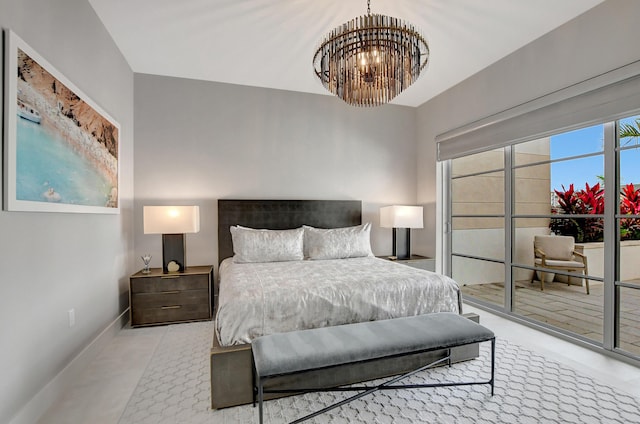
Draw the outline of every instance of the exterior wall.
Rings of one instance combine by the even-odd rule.
[[[547,164],[521,168],[517,168],[514,175],[515,183],[513,188],[514,192],[514,210],[516,214],[535,214],[546,215],[550,213],[551,197],[551,165]],[[514,149],[514,163],[517,166],[550,160],[550,137],[540,139],[518,144]],[[524,222],[519,222],[517,227],[543,227],[548,229],[549,219],[528,219]]]
[[[634,281],[637,283],[640,278],[640,267],[637,266],[637,261],[640,256],[640,240],[629,240],[620,242],[620,281]],[[604,251],[602,242],[577,244],[576,247],[581,247],[583,252],[586,256],[590,275],[597,277],[603,278],[604,274]]]
[[[452,214],[469,214],[473,215],[492,214],[499,214],[504,215],[504,153],[501,149],[480,153],[475,155],[454,160],[452,164],[452,177],[489,171],[497,169],[501,171],[461,178],[452,180]],[[503,228],[503,220],[492,218],[467,218],[453,219],[453,230],[467,230],[497,228]]]

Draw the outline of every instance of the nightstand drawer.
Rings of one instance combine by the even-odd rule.
[[[209,290],[189,290],[177,291],[172,291],[149,293],[140,293],[132,295],[132,303],[135,308],[145,308],[166,307],[178,305],[183,305],[204,304],[208,306],[208,300]]]
[[[198,320],[206,320],[210,319],[210,312],[208,304],[199,303],[201,304],[173,305],[151,308],[134,308],[132,314],[132,326],[143,325]]]
[[[168,276],[149,277],[136,279],[131,282],[131,290],[132,294],[139,293],[148,293],[171,292],[186,290],[196,290],[200,289],[205,290],[209,290],[209,279],[208,275],[166,275]]]

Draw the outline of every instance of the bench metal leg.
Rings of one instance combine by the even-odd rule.
[[[290,424],[296,424],[307,420],[348,403],[387,387],[390,388],[400,388],[397,386],[391,386],[393,383],[436,365],[450,360],[450,356],[437,360],[418,369],[396,377],[381,384],[370,388],[364,387],[365,391],[362,392],[336,403],[291,422]],[[359,390],[363,390],[363,388],[359,388]]]
[[[255,409],[256,406],[257,394],[257,379],[255,365],[254,360],[252,355],[251,361],[252,359],[252,405]]]
[[[494,337],[491,341],[491,377],[490,381],[491,389],[491,396],[495,395],[494,394],[495,372],[495,350],[496,340]]]
[[[259,424],[263,424],[263,393],[264,395],[263,382],[261,378],[258,384],[258,391],[257,395],[258,399],[259,417]]]

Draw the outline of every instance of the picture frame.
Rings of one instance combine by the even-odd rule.
[[[4,110],[3,181],[3,209],[7,211],[90,213],[120,214],[119,183],[119,173],[120,126],[114,119],[11,30],[5,30]]]

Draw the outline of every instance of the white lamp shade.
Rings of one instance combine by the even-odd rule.
[[[423,228],[423,207],[419,206],[413,206],[394,205],[380,208],[380,226],[384,228]]]
[[[143,216],[144,234],[173,234],[196,233],[200,231],[199,206],[143,206]]]

